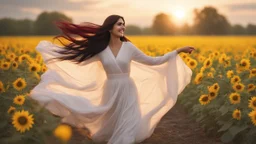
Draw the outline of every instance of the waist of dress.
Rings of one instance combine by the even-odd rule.
[[[116,79],[125,78],[129,78],[130,77],[130,73],[119,73],[117,74],[107,74],[107,78],[110,79]]]

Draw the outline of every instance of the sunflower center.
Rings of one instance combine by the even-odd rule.
[[[18,81],[17,84],[18,87],[21,87],[22,86],[22,82]]]
[[[6,68],[7,66],[7,64],[5,64],[2,66]]]
[[[31,69],[32,71],[36,71],[36,67],[32,67]]]
[[[215,93],[214,92],[210,92],[210,96],[213,97],[215,96]]]
[[[189,63],[192,65],[190,66],[194,66],[195,63],[193,62]]]
[[[236,117],[240,117],[240,113],[237,112],[236,115]]]
[[[208,60],[206,64],[208,66],[210,63]]]
[[[207,102],[208,100],[208,96],[207,98],[206,96],[202,98],[202,101]]]
[[[237,89],[241,89],[242,88],[241,85],[237,85],[236,87]]]
[[[28,124],[27,123],[27,118],[23,116],[20,116],[18,119],[19,124],[24,125]]]
[[[253,104],[254,107],[256,107],[256,100],[254,100],[252,104]]]
[[[233,81],[237,82],[238,80],[238,78],[234,78],[236,79]]]
[[[16,63],[13,63],[13,66],[16,67]]]
[[[0,88],[0,92],[2,92],[2,88]]]
[[[20,102],[21,100],[21,98],[16,99]]]
[[[10,114],[13,114],[15,110],[13,108],[11,111],[10,109]]]
[[[252,70],[252,74],[256,74],[256,70]]]
[[[236,101],[238,100],[238,96],[234,95],[236,96],[233,96],[233,100]]]
[[[240,65],[245,66],[247,65],[246,62],[241,62],[243,63]]]

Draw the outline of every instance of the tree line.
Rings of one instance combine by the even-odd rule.
[[[155,16],[153,20],[152,25],[148,27],[142,28],[136,25],[126,25],[126,29],[125,33],[128,35],[256,35],[256,25],[252,24],[249,24],[245,27],[239,24],[231,25],[225,16],[219,13],[218,13],[217,9],[211,6],[206,6],[200,10],[196,9],[194,11],[194,24],[190,26],[186,22],[183,26],[179,27],[176,26],[173,21],[172,16],[164,13],[160,13]],[[28,19],[18,20],[10,18],[4,18],[0,19],[0,35],[2,36],[21,35],[25,36],[32,35],[56,35],[60,33],[60,30],[52,22],[58,20],[63,20],[73,22],[71,18],[59,12],[53,11],[55,12],[43,12],[39,14],[35,21]]]

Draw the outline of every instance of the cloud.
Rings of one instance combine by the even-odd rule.
[[[53,10],[57,11],[66,10],[85,10],[85,8],[92,7],[99,4],[100,3],[99,0],[33,0],[35,1],[27,0],[1,0],[0,3],[1,6],[5,6],[19,8],[35,8],[33,9],[39,8],[45,10]]]
[[[252,2],[250,3],[244,3],[230,4],[226,5],[227,8],[232,11],[240,11],[247,10],[245,11],[251,10],[255,10],[256,12],[256,2]]]
[[[21,11],[30,13],[35,14],[40,14],[43,10],[39,8],[21,8]]]

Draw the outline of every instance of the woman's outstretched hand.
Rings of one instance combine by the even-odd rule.
[[[191,54],[193,50],[194,52],[195,48],[190,46],[186,46],[178,49],[177,50],[178,53],[182,52]]]

